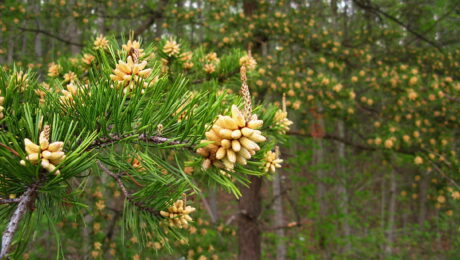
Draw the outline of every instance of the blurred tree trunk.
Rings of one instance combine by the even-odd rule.
[[[212,221],[213,219],[213,223],[215,223],[219,221],[219,215],[217,203],[217,192],[215,188],[210,188],[208,194],[209,194],[208,197],[209,205],[211,213],[213,216]]]
[[[4,42],[4,35],[5,35],[4,33],[0,31],[0,46],[6,46],[2,43]],[[3,64],[4,62],[4,54],[0,54],[0,64]],[[7,51],[5,50],[4,49],[0,47],[0,50]]]
[[[326,220],[327,216],[327,210],[326,191],[325,178],[327,173],[324,168],[325,158],[325,146],[323,138],[316,138],[314,142],[314,151],[313,151],[315,162],[316,167],[318,167],[316,171],[317,187],[317,191],[316,195],[319,208],[318,225],[323,226],[322,222]],[[326,231],[320,228],[318,236],[318,246],[323,253],[323,257],[328,258],[329,254],[327,247],[327,235]],[[321,115],[317,119],[320,131],[324,131],[325,127],[324,120]]]
[[[164,20],[163,15],[158,16],[160,17],[156,17],[155,22],[156,31],[155,32],[155,37],[159,39],[160,39],[163,33],[163,26]],[[162,13],[168,3],[168,0],[160,0],[158,9],[160,13]]]
[[[282,183],[281,170],[279,170],[278,173],[273,176],[273,183],[272,181],[273,189],[273,195],[274,199],[273,208],[274,212],[273,219],[273,224],[276,229],[276,236],[277,234],[276,241],[277,246],[276,249],[276,260],[285,260],[286,256],[285,230],[278,227],[284,226],[284,213],[282,195]]]
[[[34,44],[34,48],[35,54],[37,58],[37,62],[42,62],[43,51],[42,48],[42,37],[40,33],[36,33],[35,35]],[[37,2],[34,6],[34,8],[33,12],[38,15],[40,13],[41,5],[41,4],[38,0]],[[40,30],[42,26],[39,18],[35,18],[36,27]]]
[[[239,253],[238,258],[240,260],[256,260],[261,259],[261,231],[259,225],[259,217],[261,212],[262,204],[261,190],[262,184],[262,178],[255,176],[249,176],[250,185],[247,187],[241,187],[242,196],[239,200],[238,234]],[[247,0],[243,0],[243,11],[246,16],[251,16],[256,10],[258,6],[257,1]],[[260,43],[254,46],[254,52],[261,52],[261,47]]]
[[[388,218],[388,223],[386,231],[386,239],[387,241],[385,249],[385,255],[390,256],[393,254],[393,247],[395,236],[395,226],[396,206],[397,186],[396,179],[396,175],[395,170],[391,170],[390,177],[390,196]]]
[[[422,173],[421,176],[420,185],[419,208],[418,221],[419,225],[423,224],[426,218],[426,207],[428,191],[429,183],[429,179],[427,175],[427,173]]]
[[[251,183],[248,187],[241,186],[241,190],[242,196],[239,200],[238,235],[238,243],[239,249],[238,260],[256,260],[261,259],[261,234],[258,219],[261,212],[261,203],[262,199],[260,191],[262,184],[262,178],[255,176],[250,176],[249,179]]]
[[[339,162],[338,169],[338,178],[337,189],[339,205],[338,209],[340,213],[341,217],[342,232],[345,238],[345,252],[349,252],[351,249],[350,238],[351,230],[348,219],[349,210],[348,199],[348,195],[346,187],[346,168],[344,164],[346,163],[346,157],[345,144],[342,142],[338,142],[337,145]],[[340,120],[337,124],[338,134],[340,138],[345,139],[345,129],[344,122]]]
[[[380,212],[380,218],[381,232],[385,232],[385,228],[386,218],[385,220],[386,212],[386,181],[385,183],[386,176],[385,176],[381,179],[380,188]],[[385,248],[385,243],[382,243],[381,246],[382,252],[384,252]]]
[[[15,36],[14,38],[15,33],[11,31],[9,31],[8,36],[8,42],[7,59],[7,63],[10,64],[13,62],[15,47]]]
[[[73,42],[74,43],[80,43],[82,39],[82,33],[79,28],[77,22],[77,20],[73,17],[69,17],[69,24],[67,28],[67,34],[69,37],[69,41]],[[81,49],[81,47],[76,45],[71,45],[70,47],[71,53],[75,55],[80,53]],[[73,0],[69,2],[70,7],[75,5],[75,0]]]
[[[347,177],[345,164],[346,162],[346,150],[344,142],[337,142],[338,160],[337,173],[337,189],[339,206],[338,209],[341,217],[341,221],[342,233],[345,239],[345,244],[344,251],[348,253],[351,249],[350,238],[351,229],[348,220],[348,195],[346,187],[346,183]],[[338,4],[337,0],[331,0],[331,9],[333,21],[333,25],[335,30],[339,30],[340,29],[338,9]],[[343,139],[345,139],[345,123],[340,119],[337,123],[338,136]],[[344,30],[347,31],[347,28]]]

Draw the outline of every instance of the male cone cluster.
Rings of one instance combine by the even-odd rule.
[[[37,164],[40,160],[42,168],[43,167],[49,172],[53,172],[58,164],[62,162],[65,158],[64,152],[62,151],[64,143],[62,142],[57,142],[49,143],[49,136],[50,128],[47,124],[43,130],[40,134],[39,139],[39,146],[28,139],[24,139],[25,149],[27,153],[26,160],[30,161],[33,164]],[[25,166],[26,164],[25,160],[21,160],[20,163],[21,165]],[[56,170],[55,174],[59,175],[61,171]]]
[[[195,211],[196,209],[190,206],[186,206],[183,200],[177,200],[172,206],[168,208],[168,211],[160,211],[161,216],[166,217],[169,225],[169,226],[173,227],[182,228],[188,228],[188,222],[192,222],[192,218],[188,215],[191,213]]]
[[[72,83],[68,84],[67,85],[67,89],[65,89],[61,90],[62,95],[60,97],[60,102],[63,104],[68,105],[73,104],[74,100],[74,96],[77,95],[78,91],[79,90],[77,86]]]
[[[279,158],[277,153],[270,151],[268,151],[265,155],[264,161],[265,159],[264,167],[264,171],[266,172],[270,171],[275,174],[276,168],[281,168],[281,164],[283,161],[283,160]]]
[[[213,165],[219,168],[225,168],[229,170],[233,169],[235,164],[238,163],[242,165],[246,165],[248,160],[260,149],[258,143],[264,142],[266,139],[258,129],[263,125],[263,121],[257,119],[257,115],[252,115],[249,120],[246,120],[241,112],[236,105],[232,105],[232,116],[219,116],[210,130],[205,133],[206,139],[201,142],[205,142],[214,141],[205,147],[197,149],[197,153],[206,158],[203,162],[203,168],[206,169]]]
[[[135,86],[135,83],[139,82],[143,79],[145,79],[149,77],[153,69],[145,69],[147,64],[147,60],[140,63],[134,62],[132,56],[128,56],[126,63],[120,60],[116,67],[113,71],[114,74],[110,74],[110,78],[117,83],[119,87],[123,87],[123,91],[125,94],[133,90]],[[148,86],[148,82],[144,82],[142,87],[146,88]],[[144,93],[144,90],[141,91]]]
[[[282,110],[278,110],[275,115],[274,120],[279,127],[281,128],[281,133],[285,134],[288,130],[289,132],[290,127],[293,123],[292,121],[287,118],[287,112]]]
[[[163,48],[163,52],[167,54],[169,57],[176,56],[180,53],[180,44],[178,44],[175,40],[171,39],[169,39],[165,44]]]

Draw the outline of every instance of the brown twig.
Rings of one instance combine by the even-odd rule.
[[[139,135],[135,134],[128,135],[110,134],[109,137],[103,137],[96,140],[90,145],[88,147],[86,150],[90,150],[96,148],[102,148],[121,141],[128,138],[133,138],[137,136],[137,139],[149,143],[162,144],[181,145],[189,150],[194,148],[188,143],[172,140],[168,138],[160,136],[148,136],[144,134]]]
[[[8,150],[15,155],[19,157],[20,157],[19,153],[15,151],[15,150],[10,147],[9,147],[6,145],[2,143],[0,143],[0,147],[1,146]]]
[[[427,38],[421,34],[416,31],[412,29],[407,25],[402,22],[395,17],[383,11],[378,7],[371,4],[372,3],[368,0],[353,0],[353,1],[358,7],[375,14],[376,15],[382,15],[402,27],[407,31],[415,36],[421,40],[426,42],[442,52],[442,48],[438,43]]]
[[[16,203],[20,202],[20,198],[14,198],[8,199],[0,198],[0,204],[9,204]]]
[[[356,148],[364,150],[373,151],[377,150],[377,149],[373,147],[367,146],[357,143],[355,143],[351,141],[344,138],[339,137],[334,135],[329,134],[325,134],[323,138],[325,139],[337,141]],[[290,135],[308,137],[312,137],[306,134],[303,134],[297,131],[290,131],[286,134]]]
[[[72,42],[70,41],[53,34],[47,31],[39,29],[35,29],[29,28],[18,27],[19,30],[26,32],[31,32],[40,33],[50,37],[67,44],[76,46],[81,47],[85,46],[84,45],[79,43]]]
[[[298,222],[291,222],[285,225],[273,227],[263,229],[268,231],[273,230],[284,229],[298,227],[302,226],[302,223]]]
[[[122,181],[120,175],[116,174],[111,171],[103,164],[99,161],[97,161],[98,166],[107,174],[115,179],[117,183],[122,191],[126,199],[131,203],[140,209],[144,211],[148,212],[157,217],[161,217],[160,212],[161,211],[152,208],[138,201],[136,201],[128,191],[126,187]]]
[[[139,187],[144,187],[144,185],[140,184],[134,177],[127,172],[123,173],[128,176],[133,182],[134,183]]]
[[[2,239],[2,246],[0,254],[0,260],[6,257],[9,251],[14,235],[17,230],[20,221],[26,212],[29,205],[33,202],[35,198],[34,193],[36,192],[38,185],[34,184],[23,193],[19,199],[19,203],[16,209],[11,217],[9,222],[7,225],[6,229],[3,234]]]

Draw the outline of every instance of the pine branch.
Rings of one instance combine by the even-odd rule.
[[[193,151],[193,147],[188,143],[177,141],[172,140],[165,137],[157,136],[148,136],[144,134],[139,135],[135,134],[125,135],[114,134],[110,134],[109,137],[103,137],[96,140],[89,146],[88,146],[87,150],[90,150],[96,148],[102,148],[121,141],[128,138],[135,137],[137,136],[139,141],[140,140],[149,143],[161,144],[165,143],[173,145],[184,145],[185,148],[192,149]]]
[[[366,10],[377,15],[377,16],[382,15],[402,27],[407,31],[415,36],[419,39],[426,42],[431,45],[437,49],[441,52],[443,52],[442,48],[439,44],[439,43],[431,40],[426,37],[418,32],[412,29],[401,21],[395,17],[381,10],[378,6],[372,5],[371,1],[369,0],[353,0],[353,1],[356,5],[362,9]]]
[[[19,157],[20,157],[19,153],[15,151],[15,150],[8,146],[2,143],[0,143],[0,146],[3,147],[15,155]]]
[[[16,203],[20,202],[20,198],[16,198],[8,199],[0,198],[0,204],[9,204]]]
[[[103,164],[99,161],[97,163],[100,168],[107,174],[116,180],[116,181],[123,193],[126,199],[141,210],[151,213],[152,215],[157,217],[161,217],[160,212],[161,211],[152,208],[142,203],[135,200],[134,199],[131,193],[129,193],[126,187],[122,181],[121,178],[120,174],[116,174],[111,171]]]
[[[339,137],[334,135],[329,134],[325,134],[323,138],[326,139],[337,141],[356,148],[369,151],[373,151],[377,150],[376,148],[369,146],[364,145],[357,143],[355,143],[351,141],[344,138]],[[306,137],[312,137],[312,136],[295,131],[290,131],[286,134],[289,135],[299,136]]]
[[[2,241],[2,248],[0,254],[0,259],[5,258],[9,251],[14,235],[17,230],[20,221],[25,214],[30,204],[35,200],[36,196],[34,194],[38,187],[37,183],[29,187],[26,191],[19,199],[19,203],[16,209],[11,217],[6,229],[3,234]]]
[[[61,37],[53,34],[47,31],[39,29],[28,28],[18,27],[19,30],[26,32],[31,32],[40,33],[57,40],[67,44],[76,46],[81,47],[85,46],[84,45],[79,43],[72,42]]]

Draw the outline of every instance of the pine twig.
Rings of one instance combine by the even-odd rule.
[[[19,203],[16,209],[11,217],[6,229],[3,234],[2,239],[2,246],[0,254],[0,259],[5,258],[9,251],[14,235],[17,230],[20,221],[25,214],[29,205],[35,200],[34,194],[37,189],[38,184],[34,184],[28,188],[25,193],[23,193],[19,199]]]
[[[103,137],[96,140],[90,145],[88,146],[87,150],[90,150],[96,148],[102,148],[121,141],[125,139],[137,136],[139,141],[143,141],[149,143],[161,144],[165,143],[173,145],[184,145],[184,147],[189,149],[193,149],[193,147],[188,143],[172,140],[168,138],[160,136],[148,136],[144,134],[138,135],[137,134],[125,135],[114,134],[112,133],[107,137]]]
[[[55,39],[69,45],[72,45],[80,47],[84,47],[84,45],[80,43],[73,42],[66,39],[59,37],[61,36],[56,35],[44,30],[39,29],[27,28],[22,27],[18,27],[18,29],[24,32],[30,32],[39,33],[43,34],[47,36]]]
[[[116,180],[116,181],[123,193],[126,199],[131,203],[140,209],[144,211],[148,212],[157,217],[161,217],[160,212],[161,211],[152,208],[138,201],[136,201],[128,191],[126,187],[122,181],[120,175],[116,174],[111,171],[103,164],[99,161],[97,161],[98,166],[107,174]]]
[[[0,198],[0,204],[7,204],[18,203],[20,202],[20,198],[14,198],[10,199]]]
[[[0,146],[3,147],[15,155],[19,157],[20,157],[19,153],[10,147],[2,143],[0,143]]]

